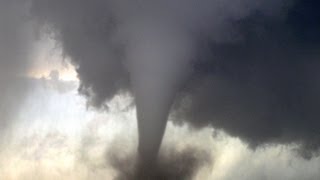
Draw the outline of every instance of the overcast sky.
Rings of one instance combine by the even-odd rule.
[[[319,154],[320,140],[320,70],[320,3],[316,1],[290,0],[143,0],[139,1],[125,0],[0,0],[0,179],[24,180],[75,179],[100,179],[131,180],[136,178],[138,157],[143,152],[154,153],[158,156],[154,179],[267,180],[275,179],[294,180],[316,180],[320,178],[320,158]],[[163,140],[158,154],[158,145]]]

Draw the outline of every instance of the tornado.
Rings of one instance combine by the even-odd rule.
[[[180,119],[194,127],[215,127],[255,145],[279,139],[292,142],[305,133],[300,142],[318,134],[301,125],[302,120],[309,120],[314,127],[318,127],[312,117],[319,117],[314,107],[319,104],[317,99],[319,86],[315,77],[319,77],[317,71],[312,69],[319,66],[304,60],[312,58],[316,53],[309,57],[308,53],[313,42],[308,42],[300,46],[303,29],[294,26],[305,23],[303,8],[292,7],[296,2],[284,0],[241,0],[237,1],[227,0],[221,1],[203,0],[199,1],[193,0],[141,0],[137,1],[127,0],[84,1],[72,0],[32,0],[32,15],[45,29],[49,28],[50,32],[61,47],[65,56],[69,58],[76,67],[80,83],[79,92],[87,98],[88,105],[101,109],[115,96],[124,93],[131,93],[135,100],[138,124],[138,158],[147,165],[156,160],[173,102],[177,99],[177,110]],[[310,34],[316,27],[305,30],[305,35]],[[181,99],[175,98],[177,92],[184,95]],[[299,13],[301,22],[293,23]],[[186,79],[189,79],[182,92],[179,88],[184,85]],[[188,104],[183,104],[183,98],[187,98]],[[301,51],[302,46],[308,49]],[[304,132],[312,132],[311,136]]]
[[[191,49],[192,50],[190,41],[181,33],[175,29],[165,28],[171,26],[158,26],[150,24],[142,29],[137,30],[137,34],[133,35],[134,39],[128,48],[129,66],[130,75],[136,104],[136,111],[138,123],[138,130],[139,136],[138,151],[139,161],[146,165],[153,164],[156,160],[157,156],[165,130],[169,113],[176,94],[190,72]]]

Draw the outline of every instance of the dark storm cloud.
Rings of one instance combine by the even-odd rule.
[[[215,3],[207,0],[201,1],[198,8],[193,11],[194,5],[199,3],[191,0],[185,2],[177,1],[143,1],[139,2],[133,1],[115,1],[111,0],[107,1],[95,0],[89,2],[84,0],[78,1],[73,0],[61,1],[35,0],[33,4],[33,11],[36,16],[43,24],[48,25],[50,30],[55,34],[55,38],[59,40],[66,55],[71,57],[77,69],[81,83],[79,90],[88,97],[93,105],[101,105],[105,101],[110,99],[116,94],[124,90],[128,90],[129,86],[128,64],[124,62],[127,57],[125,50],[132,39],[137,38],[142,38],[135,34],[150,26],[156,26],[153,28],[158,28],[162,26],[172,26],[174,30],[184,28],[187,30],[178,30],[183,34],[187,31],[198,36],[203,32],[208,36],[216,40],[224,41],[234,37],[232,35],[232,30],[228,29],[226,37],[221,37],[229,22],[225,19],[240,19],[247,16],[254,10],[260,9],[267,13],[273,12],[278,13],[279,9],[284,6],[282,1],[251,1],[249,0],[233,2],[219,2]],[[223,10],[227,11],[225,14]]]
[[[254,146],[266,143],[282,143],[295,142],[302,145],[307,150],[313,150],[318,149],[320,141],[319,131],[320,125],[320,115],[319,111],[320,99],[320,45],[319,33],[320,27],[320,14],[316,9],[320,7],[319,3],[315,1],[298,1],[289,11],[285,19],[281,20],[272,18],[256,13],[243,20],[235,22],[235,27],[242,33],[243,41],[230,44],[226,43],[218,44],[210,41],[207,45],[208,51],[202,60],[195,63],[196,70],[193,78],[185,88],[185,94],[181,94],[182,98],[178,101],[178,114],[182,115],[181,119],[186,119],[198,128],[209,125],[222,129],[234,136],[239,136]]]
[[[32,47],[30,43],[32,35],[30,23],[27,23],[28,18],[28,14],[27,10],[29,5],[28,1],[23,2],[18,0],[11,1],[7,0],[0,1],[0,66],[0,74],[3,79],[5,74],[9,75],[20,75],[26,70],[27,66],[27,59],[29,58]]]
[[[97,0],[90,1],[78,1],[72,0],[64,1],[60,0],[56,1],[40,1],[34,1],[34,11],[42,22],[53,28],[48,28],[55,33],[56,37],[60,42],[66,55],[71,57],[77,69],[78,75],[81,81],[79,91],[88,97],[89,101],[92,105],[101,106],[105,101],[110,99],[119,92],[128,88],[128,76],[123,66],[121,59],[121,55],[116,44],[112,44],[112,35],[115,30],[115,23],[110,13],[111,9],[106,2]]]
[[[66,55],[70,56],[76,66],[81,83],[79,91],[88,97],[92,105],[100,106],[117,94],[126,91],[132,92],[129,74],[137,77],[137,81],[147,82],[149,77],[160,76],[164,79],[169,79],[187,74],[189,78],[180,92],[174,107],[181,121],[188,121],[196,127],[213,126],[245,140],[254,146],[266,143],[282,143],[295,142],[300,143],[307,149],[316,149],[320,145],[318,128],[320,128],[318,108],[320,104],[319,41],[319,14],[317,10],[320,4],[315,1],[256,1],[252,0],[234,1],[189,1],[108,1],[94,0],[90,1],[60,0],[34,0],[33,13],[41,22],[49,27],[59,41]],[[177,91],[178,83],[174,81],[165,87],[159,85],[163,82],[157,79],[159,88],[155,91],[162,95],[155,96],[155,102],[162,97],[172,96],[169,92]],[[156,62],[156,67],[150,64],[150,57],[170,59]],[[149,47],[147,41],[151,39],[157,45]],[[187,69],[189,59],[193,65],[191,72]],[[148,93],[141,89],[141,96]],[[186,62],[179,60],[187,57]],[[183,68],[179,70],[179,62]],[[154,54],[149,52],[159,52]]]

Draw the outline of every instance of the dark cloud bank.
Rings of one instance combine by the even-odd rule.
[[[269,143],[300,143],[305,156],[316,152],[320,144],[320,114],[318,110],[320,103],[320,63],[319,59],[320,27],[320,15],[318,11],[320,5],[317,1],[287,0],[239,0],[235,1],[187,0],[138,1],[122,0],[33,0],[31,13],[46,28],[52,32],[60,44],[66,56],[70,57],[76,67],[81,83],[79,91],[87,97],[91,105],[101,107],[115,95],[124,92],[131,92],[136,99],[140,138],[139,150],[141,154],[149,153],[145,161],[149,161],[157,152],[160,145],[168,114],[172,104],[177,121],[185,121],[197,128],[211,126],[223,130],[233,136],[239,137],[254,147]]]

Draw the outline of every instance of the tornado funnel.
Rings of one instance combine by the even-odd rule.
[[[172,85],[171,80],[163,79],[159,79],[152,77],[149,80],[147,76],[145,80],[137,84],[139,88],[143,88],[143,91],[136,91],[136,96],[137,114],[139,134],[139,142],[138,149],[139,155],[143,160],[148,162],[153,161],[158,153],[158,150],[161,144],[162,138],[166,127],[169,111],[175,95],[175,90],[167,87]],[[163,91],[160,94],[159,91]]]
[[[165,130],[170,109],[176,94],[189,71],[190,63],[190,51],[189,42],[179,34],[174,33],[175,31],[166,30],[159,28],[149,28],[140,30],[134,41],[135,43],[130,46],[128,53],[128,59],[130,59],[129,68],[136,104],[138,124],[139,138],[138,152],[141,160],[145,162],[154,161],[157,156]]]

